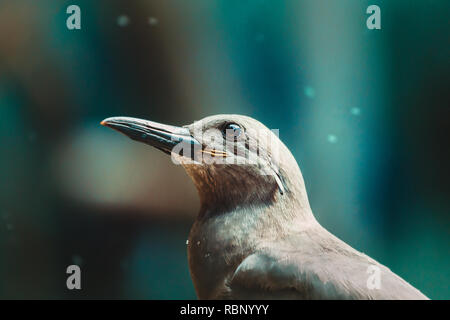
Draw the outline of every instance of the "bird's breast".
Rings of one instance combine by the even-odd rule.
[[[188,259],[191,276],[198,296],[201,299],[213,298],[224,293],[227,289],[227,281],[233,274],[239,264],[251,253],[254,246],[252,239],[244,235],[238,230],[231,226],[224,225],[222,221],[197,221],[193,226],[190,233],[188,243]]]

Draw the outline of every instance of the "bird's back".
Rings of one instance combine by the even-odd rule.
[[[273,242],[264,243],[252,254],[247,257],[238,267],[228,283],[229,289],[227,294],[229,298],[238,299],[387,299],[428,299],[422,293],[387,268],[366,255],[355,250],[328,232],[319,225],[313,229],[293,234]]]

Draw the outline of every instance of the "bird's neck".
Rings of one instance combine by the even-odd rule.
[[[227,213],[248,208],[252,210],[271,208],[271,210],[278,210],[289,218],[310,219],[312,215],[302,176],[297,166],[288,172],[280,170],[279,176],[283,185],[281,189],[275,177],[268,175],[261,176],[252,171],[235,168],[233,171],[228,168],[208,168],[204,169],[192,168],[186,168],[187,173],[191,176],[195,184],[199,194],[201,203],[201,208],[199,218],[206,214],[210,215]]]
[[[225,168],[215,167],[209,167],[207,168],[187,170],[197,188],[201,203],[201,214],[205,212],[213,212],[219,214],[232,211],[241,208],[266,206],[276,202],[280,195],[276,181],[269,177],[258,176],[253,172],[236,168],[229,170]]]
[[[312,227],[317,223],[311,213],[309,206],[301,207],[294,201],[280,201],[276,194],[278,200],[265,205],[237,206],[232,209],[226,209],[222,206],[219,212],[215,203],[203,202],[200,212],[190,232],[188,244],[188,256],[190,269],[196,290],[200,298],[212,298],[216,296],[218,288],[221,288],[227,276],[233,274],[239,264],[247,257],[268,243],[273,243],[290,235]]]

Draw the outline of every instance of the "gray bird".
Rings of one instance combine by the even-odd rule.
[[[296,161],[288,149],[271,130],[250,117],[238,115],[214,115],[181,128],[128,117],[114,117],[105,119],[101,124],[112,128],[135,140],[146,143],[172,155],[172,159],[183,165],[198,190],[202,206],[188,237],[188,259],[191,276],[199,299],[428,299],[425,295],[388,269],[368,256],[354,249],[324,229],[315,219],[310,207],[302,175]],[[262,137],[270,137],[270,143],[263,142]]]

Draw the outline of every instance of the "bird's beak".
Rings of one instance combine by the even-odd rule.
[[[186,147],[190,147],[190,150],[194,150],[196,147],[200,147],[200,143],[190,135],[190,131],[186,128],[162,124],[146,120],[128,117],[112,117],[101,121],[101,125],[109,127],[116,130],[134,140],[148,144],[168,154],[170,154],[175,146],[181,143]],[[183,156],[193,157],[193,154]]]

